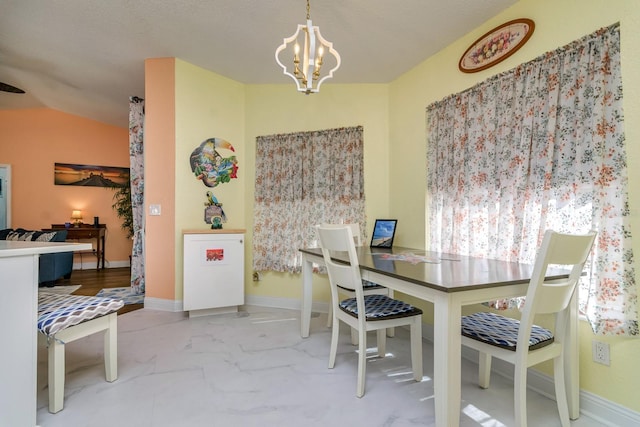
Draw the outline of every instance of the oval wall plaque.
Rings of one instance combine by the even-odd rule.
[[[533,20],[522,18],[507,22],[493,29],[482,36],[471,45],[465,52],[460,59],[459,66],[460,71],[467,73],[477,72],[488,68],[504,60],[510,56],[526,43],[533,33],[535,26]]]

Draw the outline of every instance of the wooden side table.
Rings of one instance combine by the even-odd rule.
[[[102,269],[105,269],[105,246],[106,224],[99,224],[98,227],[86,224],[81,225],[78,227],[73,226],[66,228],[64,224],[52,224],[50,230],[44,229],[43,231],[66,229],[68,231],[66,239],[67,241],[72,240],[80,241],[81,240],[95,240],[96,242],[97,269],[101,269],[100,265],[102,264]]]

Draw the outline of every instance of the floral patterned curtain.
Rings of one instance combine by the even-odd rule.
[[[300,272],[302,260],[298,249],[313,246],[317,238],[313,226],[322,223],[355,223],[364,224],[364,211],[365,205],[363,163],[363,127],[351,127],[346,128],[265,136],[257,136],[253,249],[253,269],[257,271]]]
[[[619,25],[615,24],[488,80],[472,88],[430,105],[427,109],[428,144],[427,183],[431,250],[533,263],[545,230],[550,228],[560,232],[582,233],[594,228],[598,232],[588,277],[580,286],[580,308],[590,321],[595,332],[603,334],[638,335],[638,313],[635,274],[629,222],[628,187],[620,61],[620,40]],[[511,301],[493,302],[495,308],[509,308]]]
[[[144,159],[143,155],[144,149],[144,100],[137,97],[131,97],[129,107],[129,141],[130,163],[131,194],[133,214],[133,226],[134,230],[131,263],[131,293],[140,295],[145,293],[144,242]]]

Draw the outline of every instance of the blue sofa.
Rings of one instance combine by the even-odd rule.
[[[71,275],[73,264],[73,252],[61,252],[63,253],[42,254],[39,258],[39,275],[38,282],[40,286],[53,286],[58,279],[62,278],[69,279]],[[0,240],[31,241],[54,242],[62,242],[66,241],[67,229],[52,231],[27,230],[19,228],[0,230]]]

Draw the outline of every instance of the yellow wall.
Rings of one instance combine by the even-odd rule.
[[[203,220],[207,189],[211,190],[223,205],[227,219],[224,229],[246,229],[245,254],[245,284],[247,295],[300,299],[300,276],[265,272],[260,282],[253,282],[251,263],[255,161],[255,138],[260,135],[324,129],[360,125],[364,126],[365,150],[365,193],[374,195],[367,200],[366,214],[372,227],[372,219],[388,215],[389,162],[388,129],[388,85],[324,85],[321,93],[307,96],[295,91],[292,85],[258,85],[246,86],[178,59],[163,58],[146,61],[146,143],[145,160],[146,205],[162,202],[162,216],[147,216],[147,296],[178,301],[182,299],[183,289],[182,230],[210,228]],[[239,162],[238,178],[212,189],[204,186],[191,172],[189,156],[202,141],[212,137],[224,138],[233,145]],[[316,286],[315,300],[329,301],[327,286]],[[175,134],[175,163],[168,167],[174,152],[167,154]],[[173,114],[175,129],[158,129],[158,125],[166,128]],[[169,187],[175,186],[175,201],[171,203]],[[171,78],[175,78],[175,92],[166,89],[174,87]]]
[[[175,287],[176,299],[182,299],[183,289],[183,252],[182,229],[208,229],[212,227],[204,221],[204,204],[207,200],[206,191],[212,191],[222,205],[228,221],[222,225],[226,229],[245,229],[245,193],[247,169],[254,166],[246,164],[245,115],[245,86],[239,83],[180,60],[176,60],[176,138],[175,199],[176,219],[174,232],[176,241],[175,260],[176,266]],[[192,174],[189,160],[191,153],[205,140],[212,137],[221,138],[231,143],[238,161],[238,178],[211,188],[207,187]],[[227,156],[233,154],[227,150],[220,150],[222,155]]]
[[[128,142],[128,129],[121,128],[54,110],[43,108],[39,109],[0,110],[0,164],[10,164],[12,168],[12,228],[39,229],[70,221],[71,211],[78,208],[82,211],[84,222],[93,224],[93,216],[99,216],[101,223],[107,226],[105,257],[107,267],[128,266],[132,243],[121,228],[121,222],[112,207],[114,190],[96,187],[79,187],[54,185],[54,163],[64,163],[129,167]],[[96,268],[96,257],[76,254],[73,262]]]
[[[257,136],[362,125],[364,129],[364,150],[366,209],[368,225],[367,235],[370,235],[373,219],[388,216],[389,162],[390,149],[388,131],[388,85],[324,85],[319,93],[307,96],[296,91],[293,84],[280,85],[257,85],[247,86],[246,112],[246,156],[247,162],[245,179],[246,191],[246,229],[251,230],[253,226],[253,209],[255,166],[255,140]],[[260,282],[251,282],[251,256],[252,234],[247,232],[248,257],[245,266],[245,287],[247,294],[264,297],[294,298],[299,301],[301,294],[301,279],[299,275],[272,273],[264,273]],[[328,286],[314,286],[314,301],[329,301]],[[326,277],[314,277],[318,281],[323,282]]]
[[[452,93],[458,92],[499,73],[616,22],[621,22],[622,67],[624,91],[625,122],[630,172],[630,200],[632,215],[632,230],[636,234],[634,246],[636,260],[640,259],[640,189],[635,185],[640,179],[640,168],[634,167],[640,159],[640,150],[636,142],[640,134],[640,106],[637,101],[640,90],[640,60],[638,54],[640,43],[640,4],[635,0],[522,0],[411,70],[390,85],[390,115],[391,173],[392,177],[389,203],[391,216],[398,218],[402,228],[414,229],[416,234],[396,236],[398,246],[425,247],[425,167],[426,161],[425,110],[428,105]],[[585,321],[581,323],[580,379],[582,388],[636,411],[640,411],[640,401],[636,396],[636,388],[640,381],[640,339],[596,338],[611,343],[611,367],[600,365],[591,362],[591,341],[595,338]],[[461,55],[472,42],[492,28],[506,21],[522,17],[534,19],[536,26],[534,34],[525,46],[505,61],[489,69],[473,74],[465,74],[458,71],[457,64]],[[425,320],[432,319],[432,309],[427,305]],[[636,271],[640,271],[640,266],[636,265]]]

